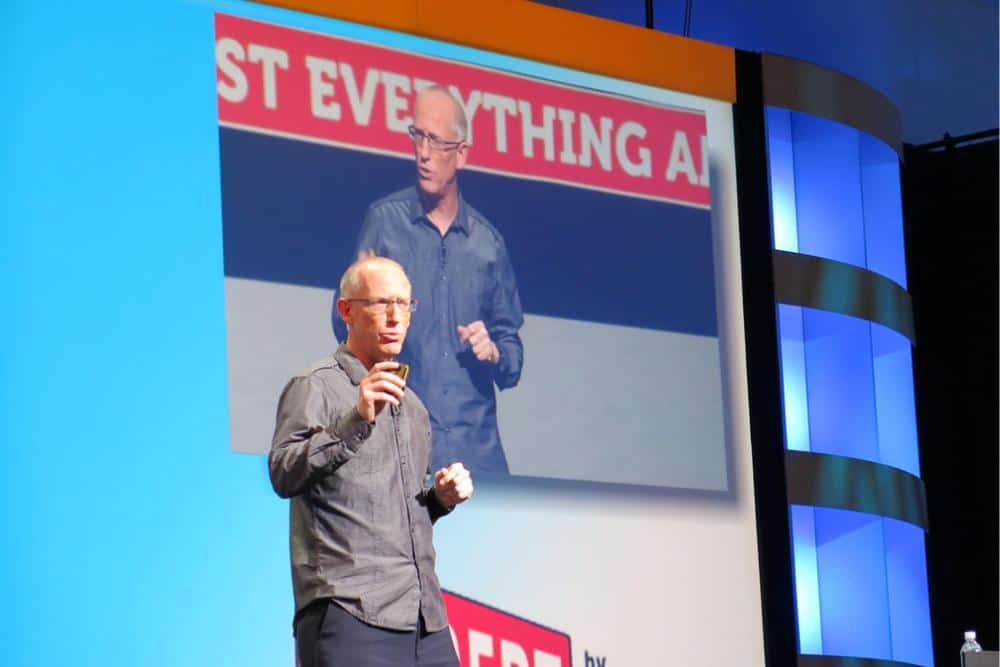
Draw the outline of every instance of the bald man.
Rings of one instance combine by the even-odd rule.
[[[473,495],[470,473],[458,462],[436,470],[430,487],[425,483],[431,472],[431,431],[428,415],[420,399],[397,372],[401,365],[395,360],[403,348],[414,306],[409,279],[399,264],[386,258],[363,259],[348,268],[341,281],[337,308],[348,328],[346,341],[332,355],[293,377],[282,392],[269,461],[271,483],[280,497],[291,498],[290,545],[296,611],[294,625],[299,663],[302,667],[411,667],[458,667],[435,567],[431,524]]]
[[[470,146],[464,109],[445,87],[431,86],[417,94],[409,133],[414,145],[416,185],[388,196],[369,206],[357,243],[359,253],[372,253],[399,261],[413,282],[413,290],[422,307],[413,314],[409,343],[399,358],[412,366],[410,382],[427,405],[433,431],[433,456],[435,468],[460,458],[472,472],[509,473],[497,424],[496,389],[509,389],[519,382],[523,361],[523,346],[518,332],[524,320],[514,273],[504,240],[486,218],[463,200],[458,189],[458,173],[465,165]]]

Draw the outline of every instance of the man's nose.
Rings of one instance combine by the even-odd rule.
[[[430,149],[429,140],[427,137],[422,137],[416,145],[417,155],[422,160],[428,160],[431,153]]]
[[[386,303],[386,310],[385,310],[387,322],[394,322],[398,320],[403,309],[402,305],[394,302]]]

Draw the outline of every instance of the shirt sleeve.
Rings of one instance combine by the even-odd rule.
[[[436,494],[433,487],[433,481],[432,468],[429,462],[425,476],[430,479],[430,486],[424,488],[423,493],[424,506],[427,508],[432,524],[442,517],[452,512],[455,508],[447,508],[441,503]]]
[[[501,390],[516,386],[520,378],[524,356],[523,345],[518,332],[523,324],[523,313],[516,281],[505,243],[501,239],[499,243],[496,267],[496,287],[494,291],[492,309],[490,321],[487,325],[491,338],[500,351],[500,362],[494,366],[494,381]]]
[[[438,499],[432,486],[425,489],[425,502],[432,524],[436,522],[440,518],[452,512],[454,508],[446,508]]]
[[[361,417],[354,405],[338,414],[332,414],[319,380],[310,376],[293,378],[286,386],[279,401],[275,432],[268,459],[271,483],[276,493],[285,498],[301,494],[319,477],[332,472],[352,458],[371,433],[372,426]]]
[[[362,252],[374,251],[379,256],[385,256],[385,251],[381,236],[380,231],[383,216],[373,207],[369,207],[367,210],[359,232],[354,260]]]
[[[380,256],[385,256],[384,246],[381,242],[381,235],[378,231],[380,215],[370,206],[363,220],[355,248],[355,252],[351,259],[352,262],[356,260],[361,252],[373,251]],[[347,327],[337,310],[335,299],[331,318],[332,326],[336,339],[340,342],[346,341],[347,335]]]

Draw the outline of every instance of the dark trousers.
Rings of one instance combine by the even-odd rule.
[[[422,620],[418,630],[402,631],[379,628],[360,621],[332,601],[321,601],[301,611],[295,624],[298,667],[460,667],[448,628],[430,634],[423,627]]]

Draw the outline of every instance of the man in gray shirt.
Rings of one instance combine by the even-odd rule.
[[[471,477],[461,462],[436,470],[431,487],[425,481],[431,473],[431,429],[426,408],[398,373],[400,365],[393,360],[402,348],[413,308],[410,283],[400,265],[386,258],[364,258],[349,267],[341,282],[337,308],[348,327],[348,337],[335,353],[292,378],[281,395],[269,463],[271,482],[278,495],[291,499],[290,546],[296,613],[294,624],[297,652],[301,667],[458,666],[434,564],[431,524],[473,494]]]

